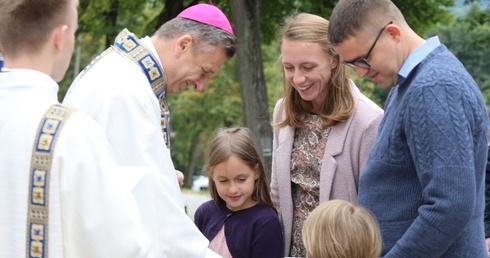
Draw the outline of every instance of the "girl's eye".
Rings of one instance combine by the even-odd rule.
[[[292,70],[293,68],[294,67],[290,67],[284,66],[284,69],[287,70]]]
[[[315,67],[304,67],[305,70],[309,71],[313,69]]]
[[[239,182],[243,182],[246,181],[246,178],[239,178],[239,180],[238,178]]]

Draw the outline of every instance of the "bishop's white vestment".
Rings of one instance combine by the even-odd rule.
[[[78,76],[68,91],[63,103],[73,106],[87,112],[99,123],[111,145],[115,150],[118,163],[123,165],[146,166],[158,171],[160,188],[154,190],[160,195],[171,196],[164,202],[156,202],[153,208],[159,211],[158,223],[147,226],[154,234],[160,236],[166,257],[207,257],[215,254],[207,248],[209,242],[200,232],[185,212],[182,197],[169,151],[162,135],[161,122],[161,110],[159,101],[154,92],[148,78],[137,63],[129,59],[118,51],[114,50],[103,54],[92,64]],[[157,66],[162,67],[157,53],[149,37],[145,37],[136,43],[146,46]]]

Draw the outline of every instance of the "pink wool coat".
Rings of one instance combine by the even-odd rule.
[[[324,155],[320,175],[320,203],[333,199],[341,199],[353,202],[357,201],[357,194],[359,174],[365,165],[376,137],[378,127],[383,115],[383,110],[360,92],[356,86],[351,82],[352,90],[356,106],[354,113],[348,120],[332,127]],[[290,160],[294,138],[295,128],[288,126],[280,128],[274,128],[271,185],[271,196],[280,218],[283,227],[285,244],[285,255],[289,255],[292,231],[293,204],[291,190],[291,181]],[[275,104],[273,119],[274,123],[281,122],[284,115],[282,98]]]

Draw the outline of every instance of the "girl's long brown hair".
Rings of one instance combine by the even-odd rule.
[[[232,128],[222,128],[217,131],[214,137],[211,141],[210,148],[204,168],[210,178],[209,183],[209,190],[212,198],[218,205],[224,205],[225,201],[219,196],[214,181],[211,179],[213,175],[213,169],[219,164],[225,161],[232,155],[238,158],[248,165],[252,170],[256,171],[259,175],[258,179],[255,182],[252,198],[260,203],[275,209],[270,196],[270,191],[268,179],[267,179],[265,167],[253,138],[252,133],[248,128],[240,127],[234,127]]]

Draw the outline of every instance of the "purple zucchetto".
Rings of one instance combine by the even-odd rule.
[[[184,18],[196,21],[205,24],[210,25],[228,32],[233,35],[234,35],[231,25],[224,13],[220,9],[213,5],[201,3],[201,4],[194,5],[182,11],[177,17],[180,18]]]

